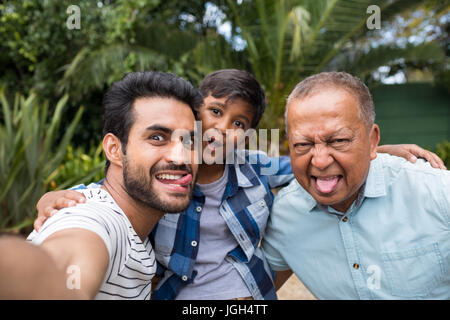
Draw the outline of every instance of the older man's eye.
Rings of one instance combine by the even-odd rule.
[[[331,141],[330,140],[329,145],[331,145],[333,147],[341,147],[346,145],[351,141],[348,139],[336,139]]]
[[[298,143],[294,144],[294,146],[295,150],[301,152],[307,151],[314,145],[311,143]]]

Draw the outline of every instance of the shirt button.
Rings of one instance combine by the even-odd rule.
[[[259,204],[262,208],[263,207],[265,206],[265,202],[264,201],[260,201]]]
[[[355,269],[359,269],[359,264],[355,263],[353,265],[354,270]]]
[[[196,242],[195,240],[191,242],[191,246],[196,247],[197,245],[197,240]]]
[[[348,220],[348,218],[347,217],[343,217],[342,220],[342,222],[347,222]]]
[[[200,206],[196,207],[196,211],[199,212],[203,211],[202,210],[202,208],[203,207]]]
[[[185,275],[183,275],[181,279],[184,281],[187,281],[188,279],[189,278]]]

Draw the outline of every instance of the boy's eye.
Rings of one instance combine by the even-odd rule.
[[[211,112],[216,115],[220,115],[221,113],[221,111],[219,109],[213,108],[212,107]]]
[[[235,122],[234,120],[234,125],[243,129],[245,126],[246,125],[242,122],[238,120],[236,120]]]

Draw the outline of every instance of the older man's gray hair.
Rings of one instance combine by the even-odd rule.
[[[286,133],[288,129],[287,115],[289,106],[292,101],[308,97],[323,89],[332,88],[343,89],[347,91],[351,94],[358,100],[359,116],[369,129],[371,128],[375,120],[375,113],[373,100],[369,90],[365,84],[360,79],[345,72],[324,72],[310,76],[298,83],[287,99],[285,117]]]

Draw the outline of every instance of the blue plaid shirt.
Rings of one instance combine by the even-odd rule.
[[[289,157],[269,158],[262,152],[247,152],[235,154],[238,160],[233,164],[228,164],[228,181],[220,208],[220,213],[225,220],[229,228],[239,245],[233,250],[229,252],[226,260],[231,263],[242,277],[254,299],[276,299],[276,293],[273,282],[273,273],[258,245],[262,239],[273,201],[273,196],[271,189],[287,184],[294,178]],[[158,266],[158,273],[162,278],[153,294],[153,299],[174,299],[182,287],[192,282],[196,276],[195,266],[200,235],[200,216],[205,200],[197,186],[194,190],[193,198],[187,210],[178,214],[166,214],[154,228],[150,237],[154,245]]]

